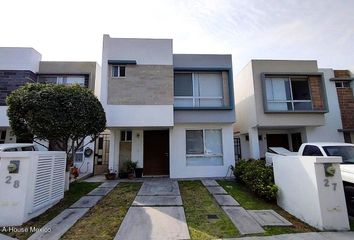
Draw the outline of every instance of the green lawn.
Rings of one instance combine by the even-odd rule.
[[[291,233],[306,232],[310,232],[317,231],[316,229],[304,223],[290,214],[283,210],[274,203],[268,202],[256,196],[247,189],[247,187],[234,181],[222,180],[218,181],[218,183],[232,196],[240,203],[240,205],[246,209],[255,210],[270,209],[274,210],[285,218],[289,221],[295,226],[291,227],[265,227],[266,232],[265,235],[273,235]]]
[[[200,181],[179,181],[179,185],[182,198],[184,206],[185,213],[191,239],[206,239],[227,238],[240,236],[238,232],[231,221],[228,217],[218,205],[212,196],[207,190],[201,183]],[[218,216],[218,219],[214,220],[210,220],[207,216],[209,214],[214,214]]]
[[[106,239],[109,240],[113,239],[117,232],[122,221],[140,188],[142,183],[121,183],[107,195],[75,224],[61,239],[98,239],[102,240]]]
[[[56,216],[75,202],[80,198],[88,193],[101,184],[99,183],[77,182],[70,184],[70,190],[66,192],[64,198],[57,204],[39,216],[30,220],[17,228],[26,228],[33,227],[40,228]],[[6,235],[20,239],[26,239],[33,233],[27,232],[5,233]],[[1,227],[0,230],[1,233]]]
[[[350,219],[350,230],[353,231],[354,231],[354,220],[352,219]]]

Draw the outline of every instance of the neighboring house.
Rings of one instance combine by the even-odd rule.
[[[94,62],[55,62],[41,61],[41,54],[32,48],[0,48],[0,143],[9,143],[24,142],[11,134],[9,123],[6,112],[7,108],[6,103],[6,97],[13,91],[19,87],[31,82],[63,84],[67,85],[76,84],[92,89],[93,92],[96,84],[100,83],[100,66]],[[75,165],[80,168],[80,173],[92,173],[94,156],[84,157],[83,148],[76,154],[76,160]],[[94,149],[94,143],[90,143],[87,147]],[[50,143],[45,143],[48,147],[51,148]],[[81,121],[78,117],[77,121]]]
[[[224,177],[227,173],[230,165],[234,165],[233,132],[232,125],[235,120],[233,93],[232,62],[231,55],[211,55],[173,54],[172,39],[128,39],[114,38],[104,35],[103,44],[102,67],[102,79],[100,88],[96,90],[105,109],[107,118],[107,127],[110,132],[109,167],[113,170],[125,171],[125,161],[138,161],[138,167],[144,168],[144,176],[169,176],[173,178],[212,177]]]
[[[353,102],[350,110],[342,108],[348,105],[341,100],[353,99],[353,94],[348,84],[352,79],[335,78],[335,72],[331,69],[319,69],[316,61],[280,60],[253,60],[245,66],[235,78],[235,96],[237,121],[234,127],[235,146],[237,158],[264,158],[267,147],[284,147],[292,151],[297,151],[302,142],[327,141],[344,142],[343,131],[348,140],[348,132],[353,131]],[[341,109],[342,110],[343,126],[341,119]]]

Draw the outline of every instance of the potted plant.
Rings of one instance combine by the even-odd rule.
[[[114,171],[111,169],[107,169],[107,172],[105,174],[106,179],[109,180],[115,180],[117,176],[117,175],[116,171]]]
[[[134,178],[134,173],[137,166],[137,162],[129,161],[127,162],[126,163],[126,167],[128,174],[128,178],[130,179]]]

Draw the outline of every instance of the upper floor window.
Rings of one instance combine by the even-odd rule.
[[[131,142],[132,140],[132,131],[121,131],[121,142]]]
[[[312,110],[312,101],[308,78],[304,77],[268,77],[265,79],[266,95],[267,107],[269,111],[289,111],[308,110]]]
[[[122,78],[126,76],[126,67],[124,66],[120,66],[114,65],[116,66],[112,66],[112,77],[117,77]]]
[[[77,84],[83,87],[85,86],[85,76],[73,75],[58,75],[56,76],[52,75],[48,75],[46,76],[39,76],[39,82],[44,83],[51,83],[67,85],[72,85]]]
[[[336,88],[350,88],[350,82],[348,81],[336,81],[335,84]]]
[[[224,106],[223,85],[222,75],[221,72],[210,72],[206,73],[200,72],[179,72],[174,74],[174,107],[220,107]]]

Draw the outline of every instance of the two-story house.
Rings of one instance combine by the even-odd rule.
[[[253,60],[245,66],[235,78],[236,111],[238,118],[234,126],[236,157],[241,158],[264,158],[268,147],[283,147],[295,152],[303,142],[321,142],[325,141],[338,142],[344,142],[343,132],[351,130],[342,127],[340,102],[337,98],[337,91],[342,91],[338,88],[341,79],[336,79],[333,69],[319,69],[316,61],[280,60]]]
[[[143,168],[144,176],[169,176],[173,178],[206,177],[222,177],[227,174],[229,166],[234,164],[233,135],[232,125],[235,120],[233,93],[232,62],[231,55],[211,55],[173,54],[172,39],[134,39],[112,38],[105,34],[103,40],[102,73],[100,89],[96,89],[106,112],[107,120],[107,127],[110,132],[109,167],[113,170],[120,171],[124,170],[126,161],[138,161],[138,167]]]
[[[94,92],[95,85],[99,84],[101,74],[99,65],[95,62],[67,62],[45,61],[41,61],[42,55],[33,48],[20,48],[16,47],[10,48],[5,47],[0,49],[0,143],[22,143],[24,140],[12,135],[7,114],[6,97],[13,91],[27,83],[51,83],[68,85],[77,84],[92,89]],[[80,173],[92,173],[94,165],[94,156],[85,157],[83,153],[83,148],[77,153],[75,165],[80,168]],[[94,149],[94,142],[84,146]],[[46,145],[51,149],[50,142],[42,142]],[[77,121],[81,121],[78,117]],[[38,145],[39,149],[42,146]]]

